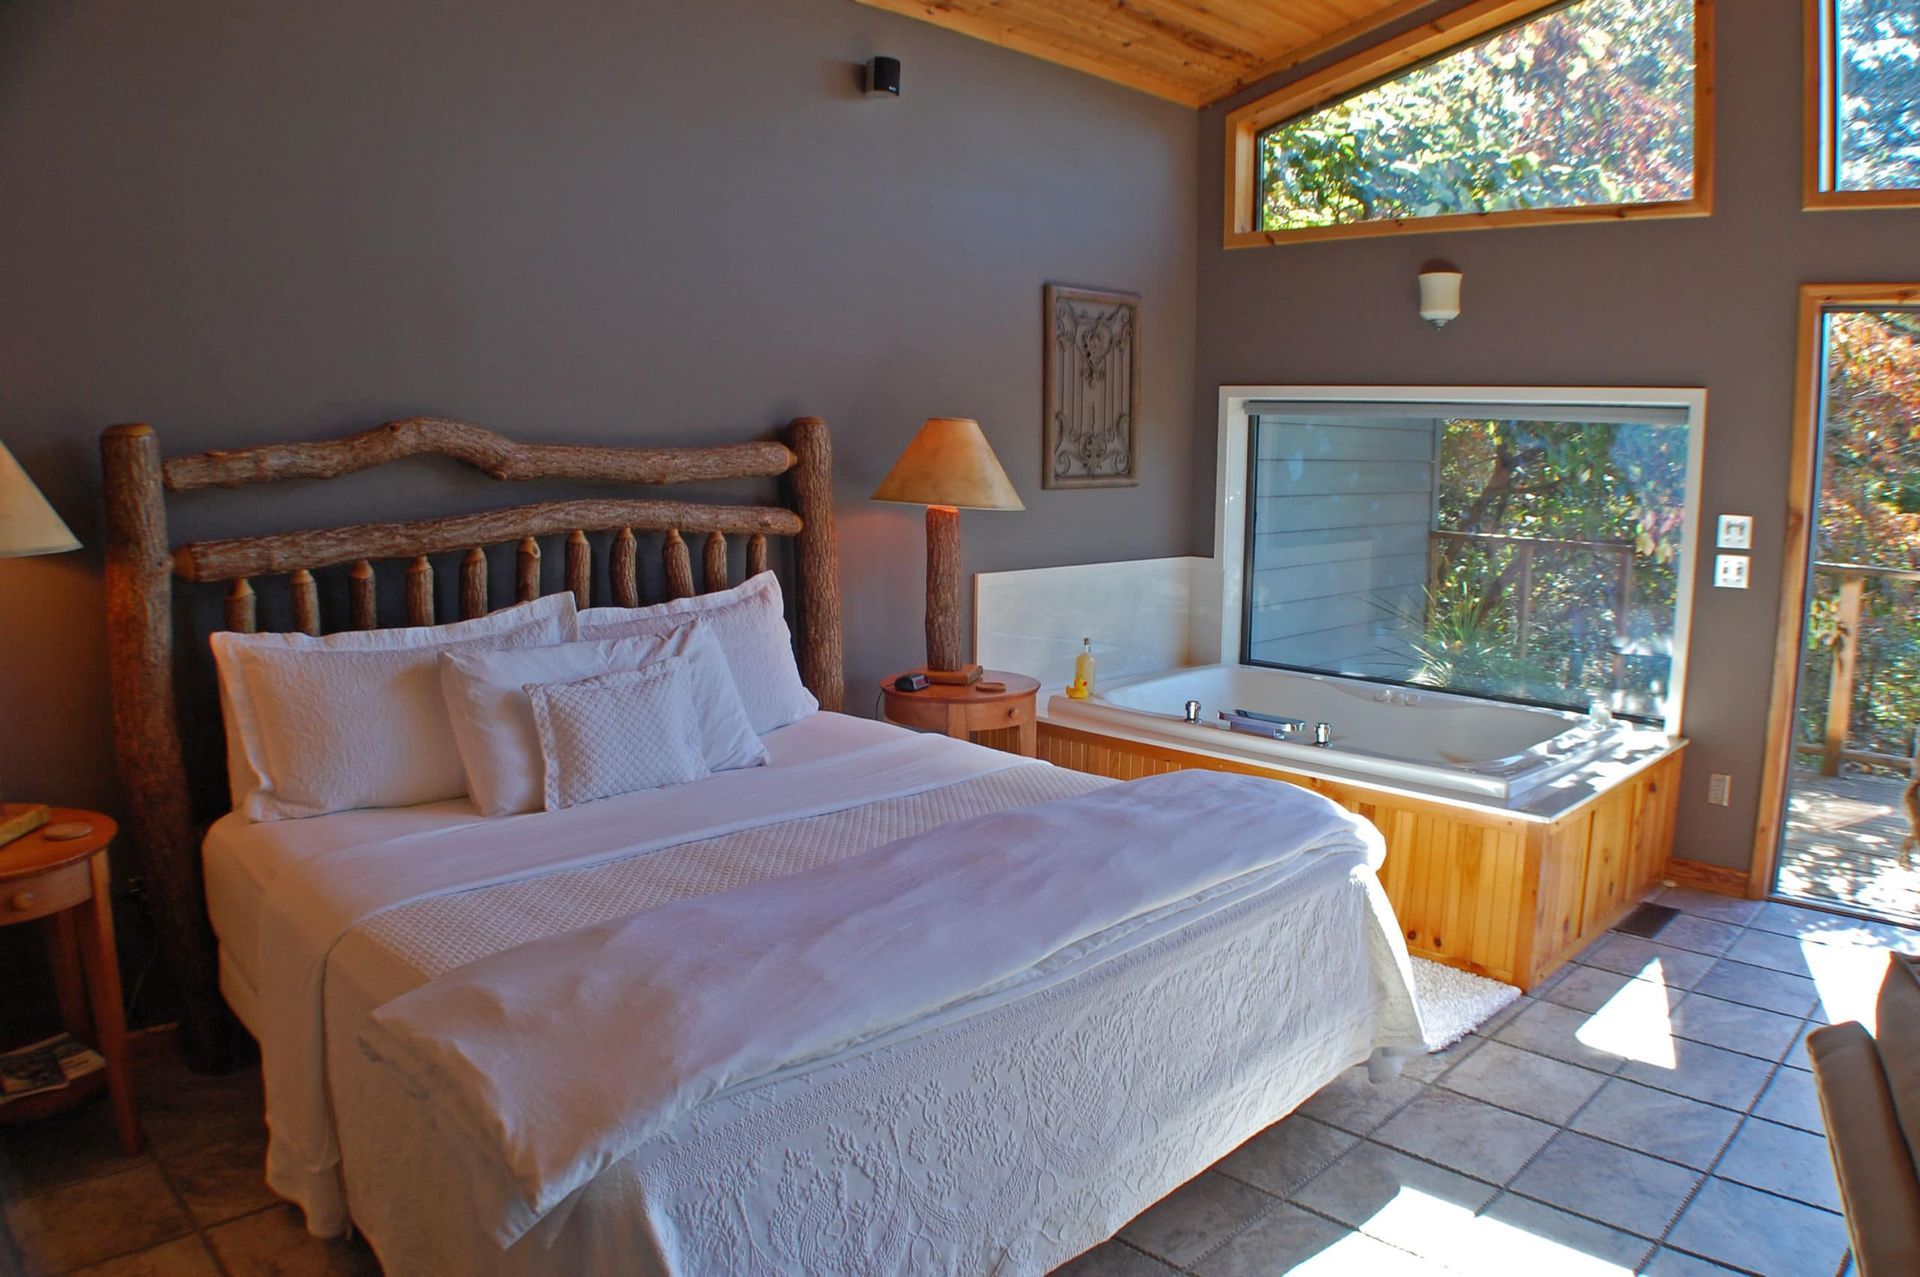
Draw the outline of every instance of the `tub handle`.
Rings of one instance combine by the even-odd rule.
[[[1330,722],[1321,721],[1316,724],[1314,731],[1314,744],[1319,747],[1326,748],[1331,746],[1332,728]]]
[[[1184,704],[1184,721],[1190,724],[1199,724],[1202,706],[1200,701],[1189,699]]]

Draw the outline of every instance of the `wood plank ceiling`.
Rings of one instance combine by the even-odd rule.
[[[909,16],[1190,106],[1210,104],[1264,78],[1330,50],[1425,6],[1431,0],[858,0],[863,4]]]

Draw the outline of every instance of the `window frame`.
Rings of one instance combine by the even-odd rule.
[[[1848,191],[1838,187],[1838,52],[1834,29],[1836,0],[1804,0],[1804,115],[1803,210],[1808,211],[1908,208],[1920,207],[1920,187],[1891,187]]]
[[[1715,134],[1714,121],[1714,0],[1695,0],[1696,43],[1694,194],[1688,200],[1438,215],[1274,231],[1258,230],[1259,136],[1274,126],[1354,94],[1398,74],[1576,0],[1478,0],[1238,107],[1226,116],[1224,246],[1231,249],[1350,238],[1660,218],[1709,216],[1713,210]]]
[[[1215,565],[1220,575],[1219,651],[1223,660],[1246,665],[1245,629],[1252,554],[1252,405],[1265,401],[1450,403],[1467,402],[1532,405],[1544,410],[1604,405],[1682,408],[1687,413],[1688,447],[1681,540],[1683,568],[1677,579],[1669,694],[1665,714],[1656,725],[1671,738],[1682,738],[1695,599],[1702,576],[1710,579],[1712,551],[1704,544],[1704,483],[1706,436],[1709,423],[1708,392],[1702,387],[1346,385],[1232,385],[1220,387],[1216,475]],[[1486,702],[1500,702],[1502,698],[1480,693],[1441,688],[1429,690]],[[1381,681],[1314,670],[1318,674],[1357,681]]]

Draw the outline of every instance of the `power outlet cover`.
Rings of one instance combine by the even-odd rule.
[[[1744,590],[1749,588],[1749,560],[1747,556],[1738,554],[1721,554],[1716,556],[1714,582],[1715,588],[1737,589]]]
[[[1712,805],[1725,807],[1730,805],[1731,775],[1721,773],[1712,773],[1709,780],[1708,802]]]

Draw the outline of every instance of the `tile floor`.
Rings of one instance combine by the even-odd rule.
[[[1548,983],[1447,1052],[1417,1060],[1403,1078],[1375,1087],[1356,1069],[1128,1225],[1117,1238],[1069,1264],[1057,1277],[1251,1277],[1292,1272],[1343,1275],[1652,1273],[1834,1277],[1846,1270],[1846,1239],[1802,1042],[1808,1028],[1837,1019],[1867,1020],[1888,949],[1920,952],[1920,934],[1793,908],[1668,890],[1660,898],[1686,911],[1653,941],[1608,934]],[[260,1182],[264,1143],[258,1071],[204,1079],[162,1059],[142,1066],[147,1155],[119,1157],[104,1104],[6,1134],[0,1142],[0,1275],[77,1273],[100,1277],[377,1275],[378,1265],[363,1244],[315,1241]]]

